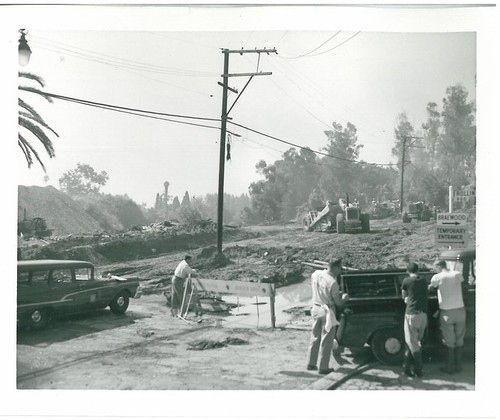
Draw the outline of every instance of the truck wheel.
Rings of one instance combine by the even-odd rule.
[[[47,311],[42,309],[36,309],[31,312],[30,313],[27,318],[27,326],[33,329],[40,329],[46,326],[48,322],[49,319]]]
[[[367,214],[362,214],[361,217],[361,228],[363,233],[368,233],[370,232],[369,215]]]
[[[112,313],[117,314],[122,314],[127,310],[129,303],[129,296],[127,292],[123,291],[121,291],[115,296],[109,306]]]
[[[385,365],[397,365],[402,363],[405,346],[403,335],[397,328],[386,328],[376,332],[373,336],[371,343],[372,352],[376,359]]]
[[[345,233],[345,222],[343,214],[337,214],[336,219],[337,233]]]
[[[411,221],[411,220],[406,212],[405,214],[404,212],[403,216],[403,220],[402,218],[403,223],[410,223]]]

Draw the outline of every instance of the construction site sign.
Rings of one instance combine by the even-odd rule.
[[[459,226],[436,225],[436,230],[435,234],[436,244],[437,247],[443,247],[462,248],[467,246],[468,242],[468,226]]]
[[[267,283],[258,283],[235,281],[230,281],[211,279],[206,279],[192,278],[193,283],[196,287],[198,291],[204,291],[230,295],[251,297],[260,296],[269,297],[274,296],[274,285]]]
[[[469,217],[467,213],[438,213],[436,219],[437,225],[449,226],[466,225]]]

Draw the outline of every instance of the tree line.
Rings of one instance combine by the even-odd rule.
[[[307,211],[323,208],[327,200],[335,201],[348,194],[351,199],[357,198],[361,206],[368,206],[372,200],[379,201],[398,200],[400,196],[400,174],[404,170],[403,200],[408,201],[425,201],[440,208],[447,208],[448,187],[460,188],[475,183],[476,147],[475,102],[468,100],[468,91],[459,84],[447,88],[446,95],[442,100],[441,109],[436,102],[429,102],[426,109],[427,119],[418,127],[413,127],[405,112],[399,113],[394,131],[394,146],[391,154],[396,160],[393,165],[382,166],[371,164],[358,159],[363,145],[358,142],[358,134],[355,125],[348,121],[345,127],[336,122],[332,122],[332,129],[325,131],[326,144],[323,150],[327,156],[319,155],[307,148],[291,148],[282,154],[282,158],[270,164],[261,159],[256,165],[256,171],[263,178],[249,186],[251,205],[244,209],[244,219],[250,222],[279,222],[302,217]],[[404,167],[402,162],[405,148]]]

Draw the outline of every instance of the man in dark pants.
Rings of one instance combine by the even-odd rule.
[[[339,323],[336,317],[336,309],[349,299],[347,294],[341,295],[339,284],[339,278],[341,271],[341,259],[330,261],[328,269],[315,271],[311,276],[312,294],[312,303],[311,314],[313,318],[313,323],[309,347],[307,357],[307,370],[318,370],[320,374],[326,374],[330,373],[334,370],[329,367],[329,361],[332,353],[333,345],[337,327]],[[319,360],[319,370],[317,363]]]
[[[407,267],[407,273],[410,275],[404,279],[402,285],[402,296],[406,304],[406,308],[404,322],[404,330],[406,347],[403,366],[404,374],[411,377],[415,375],[418,377],[423,377],[423,370],[421,344],[427,324],[427,306],[428,288],[426,280],[418,275],[418,265],[415,263],[409,263]],[[411,368],[413,364],[414,369]]]

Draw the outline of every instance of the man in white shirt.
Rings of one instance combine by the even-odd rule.
[[[172,293],[171,308],[173,317],[179,315],[179,309],[185,309],[181,307],[184,295],[185,283],[189,277],[196,277],[196,270],[189,265],[192,263],[192,256],[186,255],[182,261],[178,265],[175,270],[174,275],[172,279]],[[190,293],[190,290],[186,290],[186,294]]]
[[[462,285],[464,279],[461,273],[457,271],[452,271],[448,269],[445,261],[441,260],[435,262],[434,266],[437,273],[433,276],[429,285],[429,289],[433,288],[437,288],[438,301],[440,310],[440,326],[442,334],[442,340],[448,351],[446,367],[440,368],[445,373],[451,374],[462,371],[462,350],[464,343],[466,316],[462,291]]]
[[[311,277],[312,293],[312,303],[311,314],[313,318],[313,323],[309,347],[307,357],[307,370],[314,370],[318,369],[317,363],[319,360],[319,374],[325,374],[331,373],[333,369],[329,368],[329,362],[333,347],[333,343],[339,323],[336,317],[336,307],[342,306],[344,302],[348,300],[348,294],[341,295],[338,281],[341,271],[341,260],[337,259],[330,262],[327,270],[318,270],[313,273]]]

